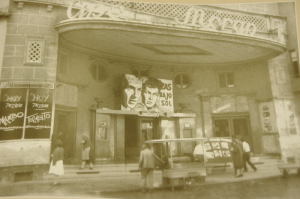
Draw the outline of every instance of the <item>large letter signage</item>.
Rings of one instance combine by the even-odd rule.
[[[73,19],[92,18],[122,18],[127,17],[129,12],[122,7],[118,6],[118,7],[102,3],[95,4],[93,3],[83,2],[79,0],[75,0],[68,8],[67,11],[67,15],[69,19]]]
[[[209,19],[204,20],[206,15],[207,15],[206,10],[201,8],[191,7],[186,13],[183,21],[176,19],[177,22],[185,25],[194,26],[205,29],[219,31],[225,31],[223,32],[229,31],[232,33],[234,33],[253,36],[256,32],[257,28],[254,24],[246,21],[236,20],[224,17],[221,17],[220,11],[213,11],[216,13],[208,18]]]

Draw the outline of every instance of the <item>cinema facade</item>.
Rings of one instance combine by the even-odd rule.
[[[300,87],[295,86],[299,81],[294,3],[223,5],[212,6],[163,3],[143,3],[107,0],[90,1],[22,0],[3,1],[0,21],[1,39],[4,44],[0,50],[1,72],[1,91],[0,152],[6,161],[1,161],[1,167],[19,165],[42,164],[48,163],[51,144],[58,138],[63,140],[65,151],[65,163],[70,164],[78,163],[80,159],[80,143],[82,135],[89,135],[92,142],[94,155],[96,162],[114,162],[135,161],[138,156],[141,144],[147,139],[205,137],[229,137],[240,134],[249,141],[255,154],[280,154],[286,158],[299,144],[299,95]],[[190,153],[193,146],[178,144],[172,148],[174,154]]]

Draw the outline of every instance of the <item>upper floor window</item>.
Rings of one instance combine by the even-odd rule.
[[[219,87],[222,88],[231,88],[235,87],[234,77],[234,73],[232,72],[223,72],[218,74],[219,82]]]
[[[68,56],[66,52],[61,51],[59,54],[58,59],[58,74],[64,74],[64,75],[68,73],[69,69],[69,60]]]
[[[174,82],[175,86],[179,88],[187,88],[189,86],[190,82],[189,78],[187,74],[179,74],[175,76]]]
[[[295,76],[298,77],[300,76],[300,69],[298,57],[297,53],[299,53],[295,50],[291,51],[290,54],[292,63],[293,71]]]
[[[44,54],[45,42],[43,39],[35,38],[28,38],[26,42],[26,47],[25,60],[25,64],[34,65],[42,65],[43,63]]]
[[[103,81],[105,80],[107,76],[105,68],[102,63],[94,62],[96,63],[93,63],[91,67],[91,71],[93,78],[97,81]]]

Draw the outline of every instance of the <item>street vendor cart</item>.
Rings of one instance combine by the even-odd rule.
[[[223,157],[229,154],[224,154],[220,141],[220,138],[211,139],[205,138],[181,138],[177,139],[169,139],[149,140],[145,142],[153,145],[153,147],[155,156],[163,163],[161,167],[162,171],[162,181],[164,187],[170,187],[173,191],[175,187],[185,187],[188,185],[195,184],[204,183],[207,175],[207,169],[211,163],[215,164],[216,162],[212,160],[217,157],[214,156],[215,149],[218,152],[216,156],[219,157]],[[190,150],[191,151],[183,150],[183,148],[187,148],[187,145]],[[211,141],[218,141],[218,146]],[[226,165],[227,161],[223,161],[220,163]],[[230,142],[227,138],[226,143]]]

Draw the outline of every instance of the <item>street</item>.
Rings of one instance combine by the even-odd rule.
[[[255,198],[264,199],[280,199],[278,198],[292,199],[299,198],[300,190],[299,188],[300,184],[300,176],[292,175],[287,178],[278,177],[266,179],[245,181],[225,184],[205,184],[197,186],[191,186],[184,189],[176,189],[172,192],[171,190],[165,189],[154,190],[152,193],[143,193],[138,190],[133,191],[111,192],[101,192],[101,187],[95,183],[85,183],[63,184],[57,185],[41,184],[37,185],[32,184],[28,184],[24,186],[17,185],[17,186],[6,187],[6,190],[2,189],[0,196],[26,196],[31,197],[35,196],[39,197],[44,196],[51,196],[55,197],[62,196],[71,196],[71,198],[78,197],[83,198],[87,197],[108,198],[132,199],[139,198],[147,198],[164,199],[168,198],[177,199],[187,199],[200,198],[216,199],[220,198],[224,199],[228,198],[233,199],[243,198],[244,199],[251,199]]]

